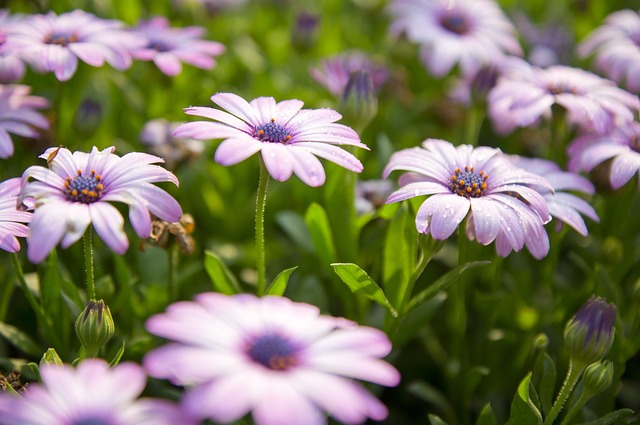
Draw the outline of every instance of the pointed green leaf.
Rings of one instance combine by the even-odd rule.
[[[219,292],[228,295],[240,293],[241,291],[238,281],[221,259],[212,251],[206,251],[204,262],[205,269],[213,284],[214,289]]]
[[[620,424],[626,422],[625,420],[634,414],[633,410],[629,409],[621,409],[610,413],[598,419],[591,421],[579,424],[580,425],[613,425]]]
[[[312,203],[308,208],[305,215],[305,221],[312,238],[316,252],[323,264],[329,264],[336,261],[336,251],[334,241],[326,211],[318,203]]]
[[[505,425],[543,425],[542,417],[532,400],[531,391],[535,391],[531,383],[531,372],[520,383],[511,405],[510,417]]]
[[[290,275],[299,267],[297,266],[290,268],[285,270],[280,273],[269,286],[266,291],[266,295],[273,295],[282,296],[286,289]]]
[[[551,410],[553,397],[555,392],[555,387],[557,376],[556,366],[552,358],[545,352],[541,358],[542,366],[542,375],[540,379],[539,389],[540,401],[543,412],[547,413]]]
[[[116,366],[120,361],[124,353],[125,349],[125,341],[123,340],[121,347],[110,362],[109,365],[112,367]]]
[[[438,416],[431,414],[428,415],[428,416],[430,423],[430,425],[448,425],[447,423]]]
[[[476,425],[498,425],[497,420],[493,411],[490,403],[487,403],[480,413]]]
[[[398,310],[403,311],[402,306],[403,301],[407,298],[406,293],[409,287],[409,282],[416,264],[418,234],[413,221],[409,216],[409,209],[406,204],[402,204],[388,227],[383,255],[383,285],[393,306]]]
[[[351,263],[333,263],[331,265],[336,273],[352,292],[361,294],[387,308],[394,317],[397,317],[397,312],[390,303],[381,288],[369,277],[365,271],[355,264]]]
[[[4,322],[0,322],[0,336],[4,337],[8,342],[26,354],[35,357],[41,356],[43,350],[32,340],[30,336],[17,328]]]

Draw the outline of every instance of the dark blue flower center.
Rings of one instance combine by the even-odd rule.
[[[297,362],[296,357],[296,350],[290,340],[278,334],[269,333],[259,336],[247,344],[247,355],[254,361],[269,369],[276,370],[285,370],[295,366]]]
[[[107,420],[106,419],[101,417],[90,416],[88,417],[81,418],[74,420],[71,421],[71,425],[112,425],[111,421]]]
[[[87,204],[95,202],[102,196],[104,188],[101,175],[96,174],[95,170],[91,170],[90,175],[83,175],[79,169],[76,177],[72,178],[67,177],[64,184],[65,188],[65,196],[67,200],[74,202],[79,202]]]
[[[291,136],[287,130],[283,126],[276,124],[274,119],[272,118],[270,122],[261,125],[257,127],[254,133],[254,137],[263,142],[281,143],[285,144],[291,140]]]
[[[159,40],[152,40],[148,42],[147,48],[152,49],[158,52],[166,52],[172,50],[172,49],[169,44],[163,41]]]
[[[78,36],[75,34],[52,33],[46,36],[44,40],[46,44],[54,44],[63,46],[67,46],[71,43],[76,42],[79,40]]]
[[[477,173],[474,171],[474,167],[465,166],[463,171],[456,167],[453,174],[452,174],[449,186],[452,192],[461,196],[468,198],[472,197],[477,198],[483,196],[486,190],[487,186],[486,182],[489,176],[483,171]]]
[[[576,87],[570,84],[562,82],[557,82],[559,83],[550,84],[548,87],[549,92],[554,95],[563,94],[578,94],[578,91]]]
[[[442,27],[451,32],[459,35],[463,35],[469,31],[469,25],[468,21],[465,16],[458,14],[448,14],[440,18],[440,23]]]

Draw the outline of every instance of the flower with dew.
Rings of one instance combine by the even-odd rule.
[[[106,62],[118,70],[123,70],[130,67],[132,60],[130,51],[145,42],[137,34],[124,30],[124,24],[116,20],[104,20],[80,9],[58,15],[51,11],[46,14],[30,15],[12,29],[12,37],[6,43],[12,49],[18,50],[21,56],[39,72],[54,72],[57,79],[61,81],[69,80],[76,71],[79,59],[94,67],[100,67]]]
[[[591,172],[596,166],[611,159],[609,174],[610,184],[613,189],[619,189],[632,179],[636,174],[640,175],[640,121],[631,121],[617,126],[609,134],[584,133],[573,140],[567,151],[569,158],[568,169],[577,172]],[[640,188],[640,177],[638,182]]]
[[[387,407],[352,379],[359,379],[386,386],[396,386],[400,379],[398,371],[381,359],[391,351],[391,344],[386,335],[378,329],[360,326],[346,319],[322,315],[317,307],[280,297],[269,296],[261,298],[246,294],[228,296],[216,293],[204,293],[197,296],[194,302],[180,302],[170,305],[166,312],[151,317],[145,326],[151,333],[174,341],[149,352],[142,361],[150,376],[169,379],[173,384],[189,386],[182,404],[187,413],[197,418],[208,418],[221,423],[233,422],[251,411],[256,425],[274,424],[285,425],[326,425],[325,412],[344,424],[359,424],[367,419],[382,420],[387,416]]]
[[[465,145],[455,146],[444,140],[428,139],[419,147],[405,149],[393,154],[383,173],[385,178],[395,170],[409,171],[399,178],[401,188],[389,196],[387,203],[402,201],[416,196],[429,195],[417,212],[416,225],[418,231],[432,236],[436,240],[447,240],[467,216],[466,230],[467,236],[483,245],[488,245],[495,240],[498,254],[505,257],[513,250],[518,251],[526,244],[536,252],[546,255],[548,248],[544,224],[550,220],[547,204],[543,196],[531,186],[553,190],[549,182],[543,178],[513,165],[498,149]]]
[[[64,249],[82,237],[89,224],[93,224],[93,228],[107,246],[117,253],[122,255],[128,248],[128,240],[123,228],[124,221],[122,215],[110,202],[121,202],[129,205],[129,217],[134,230],[139,237],[148,238],[151,231],[151,214],[171,222],[177,222],[182,216],[181,207],[172,196],[151,183],[168,181],[178,185],[175,175],[154,163],[163,162],[161,158],[147,154],[134,152],[120,157],[112,153],[116,148],[110,147],[100,151],[95,146],[90,153],[76,151],[72,154],[67,148],[48,148],[40,157],[47,160],[49,167],[31,166],[23,173],[21,198],[30,197],[35,199],[34,215],[30,225],[27,254],[30,261],[40,263],[59,242]]]
[[[511,60],[508,69],[504,69],[496,85],[488,95],[489,114],[497,131],[502,134],[511,133],[516,127],[525,127],[537,124],[542,117],[549,119],[552,113],[552,106],[558,105],[566,110],[568,122],[586,131],[605,133],[621,122],[632,120],[640,107],[640,98],[617,87],[615,83],[584,70],[561,65],[553,66],[544,69],[532,66],[521,60]]]
[[[393,0],[388,7],[393,19],[390,31],[395,34],[405,33],[409,40],[419,45],[421,58],[430,72],[436,76],[445,76],[457,63],[463,74],[475,73],[482,65],[499,64],[508,54],[521,55],[522,51],[518,43],[513,26],[495,1],[491,0]]]
[[[146,377],[142,368],[131,362],[121,363],[112,368],[102,359],[88,359],[80,362],[75,368],[68,365],[43,364],[40,370],[42,384],[30,384],[22,398],[16,398],[8,393],[0,393],[0,425],[84,425],[89,424],[112,425],[157,425],[196,424],[193,420],[182,413],[178,407],[169,401],[146,398],[137,399],[146,385]]]
[[[207,70],[214,68],[216,64],[214,57],[224,53],[224,46],[220,43],[201,39],[205,31],[203,27],[172,28],[168,19],[164,17],[156,17],[139,23],[135,30],[144,36],[147,44],[131,51],[135,59],[154,62],[157,67],[165,74],[169,76],[176,76],[182,72],[182,62]]]
[[[201,155],[205,147],[203,141],[199,140],[184,138],[177,138],[173,136],[173,131],[182,123],[178,122],[170,122],[162,118],[149,120],[144,126],[139,136],[139,140],[145,145],[150,153],[158,156],[164,159],[169,169],[174,169],[175,165],[188,159]]]
[[[201,139],[224,139],[215,152],[215,161],[226,166],[233,165],[242,161],[260,151],[269,174],[278,181],[285,181],[294,173],[307,185],[315,187],[323,184],[326,177],[322,164],[315,156],[321,157],[354,172],[361,172],[363,168],[362,164],[355,156],[335,145],[348,145],[368,149],[360,140],[358,134],[350,128],[334,122],[341,118],[340,114],[330,109],[302,109],[303,102],[295,99],[277,102],[271,97],[260,97],[248,102],[235,94],[227,93],[217,93],[210,99],[226,111],[205,107],[190,107],[185,109],[186,114],[210,118],[216,122],[199,121],[182,124],[173,133],[175,137]]]
[[[28,237],[29,228],[23,223],[30,223],[33,213],[17,209],[17,201],[20,190],[20,178],[11,178],[0,183],[0,249],[9,252],[18,252],[20,249],[20,244],[17,237]]]
[[[8,10],[0,10],[0,84],[6,84],[15,82],[21,80],[24,75],[26,68],[25,64],[19,56],[17,51],[9,47],[6,42],[11,35],[11,28],[22,19],[21,15],[10,15]]]
[[[595,192],[595,188],[589,180],[577,173],[564,171],[555,162],[538,158],[528,158],[514,155],[509,157],[510,161],[518,167],[543,177],[552,185],[553,191],[543,187],[536,188],[545,198],[551,217],[558,220],[557,230],[562,229],[562,223],[569,225],[582,236],[588,236],[588,230],[582,215],[586,216],[595,222],[599,222],[599,218],[593,207],[582,198],[566,191],[573,191],[592,196]]]
[[[24,137],[33,138],[39,137],[38,129],[45,130],[49,128],[49,120],[36,110],[49,107],[49,102],[43,97],[29,95],[31,87],[23,85],[0,85],[0,158],[6,159],[12,156],[14,152],[14,148],[12,140],[9,133]]]
[[[595,54],[596,68],[601,71],[609,78],[619,83],[624,83],[628,89],[636,93],[640,92],[640,13],[632,10],[621,10],[612,13],[606,17],[604,24],[596,29],[584,40],[578,46],[578,53],[582,58]]]
[[[372,85],[374,90],[379,90],[389,77],[389,72],[386,67],[372,60],[365,53],[354,51],[337,55],[323,60],[319,66],[311,68],[309,72],[312,78],[325,88],[338,99],[342,99],[350,79],[353,74],[357,72],[365,72],[370,76]]]

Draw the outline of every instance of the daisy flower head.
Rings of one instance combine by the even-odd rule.
[[[326,159],[354,172],[361,172],[363,167],[360,161],[353,155],[336,145],[349,145],[368,149],[360,140],[358,134],[349,127],[334,122],[343,117],[336,111],[329,109],[301,109],[304,103],[299,100],[287,100],[276,103],[273,97],[260,97],[248,102],[235,94],[227,93],[217,93],[211,97],[211,101],[227,111],[206,107],[190,107],[185,109],[186,114],[210,118],[215,122],[199,121],[182,124],[173,133],[175,137],[199,139],[224,139],[215,152],[215,161],[226,166],[237,164],[260,151],[269,175],[279,181],[285,181],[294,173],[306,184],[313,187],[321,186],[327,178],[322,165],[316,156]]]
[[[121,363],[112,368],[102,359],[88,359],[79,363],[76,368],[66,365],[45,364],[40,369],[42,384],[30,384],[26,393],[20,398],[16,398],[8,393],[0,393],[0,425],[74,425],[89,424],[112,425],[153,425],[196,424],[193,420],[181,413],[177,406],[165,400],[138,398],[145,386],[146,378],[143,369],[139,366],[130,362]]]
[[[392,171],[399,170],[410,172],[401,176],[399,181],[401,188],[390,195],[386,203],[397,202],[418,196],[429,195],[418,210],[416,218],[416,227],[419,232],[431,235],[436,240],[447,240],[467,217],[466,230],[467,236],[483,245],[487,245],[497,240],[496,248],[500,256],[506,256],[512,251],[519,251],[526,244],[533,246],[540,245],[540,251],[544,252],[544,240],[547,236],[543,225],[551,219],[544,196],[530,186],[539,186],[553,190],[548,181],[511,164],[500,150],[487,147],[473,147],[469,145],[454,146],[445,140],[427,139],[420,147],[410,148],[394,153],[384,171],[383,175],[386,179]]]
[[[116,149],[112,147],[100,151],[95,146],[90,153],[76,151],[72,153],[66,148],[48,148],[40,157],[47,160],[49,167],[31,166],[23,173],[21,198],[30,197],[35,200],[34,216],[30,224],[27,254],[30,262],[40,263],[59,242],[64,249],[82,237],[89,224],[93,224],[93,228],[107,246],[117,253],[122,255],[128,248],[128,240],[123,228],[124,221],[122,215],[110,202],[121,202],[129,205],[129,217],[133,228],[138,236],[145,239],[149,237],[151,230],[151,214],[170,222],[177,222],[182,216],[181,207],[172,196],[151,183],[167,181],[179,185],[175,175],[154,163],[163,162],[162,158],[142,153],[130,153],[120,157],[112,153]]]
[[[38,129],[45,130],[49,128],[49,120],[36,110],[49,107],[49,102],[44,97],[34,96],[30,95],[31,87],[23,85],[0,85],[0,158],[5,159],[11,157],[14,152],[14,148],[12,140],[9,133],[24,137],[33,138],[39,137]]]
[[[386,67],[373,61],[365,54],[361,52],[348,52],[324,59],[319,66],[311,68],[309,72],[312,78],[325,88],[338,99],[342,99],[350,79],[355,72],[365,72],[370,76],[373,87],[377,92],[389,77],[389,72]]]
[[[582,69],[559,65],[544,69],[532,66],[521,60],[509,61],[509,69],[504,69],[495,87],[489,92],[488,99],[489,114],[496,130],[504,135],[519,127],[526,127],[537,124],[542,117],[550,119],[553,105],[558,105],[566,110],[568,122],[583,130],[604,133],[610,130],[620,122],[632,120],[640,107],[640,98],[617,87],[615,83]]]
[[[182,72],[182,62],[207,70],[215,67],[216,63],[214,57],[224,53],[224,46],[220,43],[201,39],[205,31],[203,27],[172,28],[168,19],[164,17],[156,17],[149,20],[140,22],[135,30],[144,36],[146,44],[132,51],[132,55],[136,59],[147,61],[153,61],[158,68],[165,74],[174,77]]]
[[[25,64],[19,56],[17,51],[8,47],[6,42],[11,33],[11,29],[21,18],[17,15],[10,15],[7,10],[0,10],[0,83],[5,84],[12,83],[20,80],[24,75],[26,68]]]
[[[389,31],[395,34],[405,33],[408,39],[420,46],[422,59],[429,71],[435,76],[439,77],[449,73],[457,63],[463,74],[474,73],[483,65],[489,65],[498,63],[509,54],[521,55],[522,51],[518,43],[513,26],[495,1],[491,0],[392,0],[388,9],[394,20]]]
[[[9,252],[16,252],[20,250],[20,245],[17,237],[27,237],[29,228],[24,223],[30,222],[32,216],[31,212],[20,210],[17,209],[17,201],[20,190],[20,178],[13,178],[0,182],[0,249]]]
[[[603,25],[597,28],[584,40],[578,46],[578,53],[582,58],[595,54],[595,66],[609,78],[619,83],[624,83],[629,90],[636,93],[640,92],[640,12],[626,9],[614,12],[607,16]]]
[[[269,296],[261,298],[247,294],[228,296],[216,293],[205,293],[197,296],[194,302],[180,302],[170,305],[164,313],[151,317],[145,326],[151,333],[174,341],[149,352],[142,361],[150,376],[169,379],[173,384],[189,386],[182,403],[185,411],[195,418],[209,418],[218,423],[232,423],[251,411],[256,425],[319,425],[326,424],[325,412],[344,424],[359,424],[367,419],[382,420],[387,416],[387,407],[352,379],[359,379],[386,386],[398,385],[400,377],[398,371],[380,358],[390,353],[391,344],[386,335],[378,329],[363,327],[345,319],[321,315],[318,308],[308,304],[294,302],[286,298]]]
[[[569,158],[568,169],[577,172],[589,172],[602,163],[611,160],[609,172],[610,185],[614,189],[619,189],[632,179],[636,174],[640,175],[640,121],[630,121],[616,127],[609,133],[604,135],[589,133],[581,135],[572,141],[567,151]],[[640,177],[638,182],[640,188]]]
[[[119,21],[102,19],[80,9],[58,15],[52,11],[48,13],[28,16],[13,28],[12,37],[6,42],[11,48],[19,50],[21,56],[37,70],[43,72],[54,72],[57,79],[61,81],[69,80],[76,71],[79,59],[94,67],[100,67],[106,62],[118,70],[123,70],[130,67],[132,60],[130,51],[144,42],[136,33],[125,31],[123,23]]]

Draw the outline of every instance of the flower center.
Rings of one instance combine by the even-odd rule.
[[[276,370],[285,370],[295,366],[297,362],[295,354],[296,350],[289,340],[277,334],[265,334],[256,338],[248,344],[246,352],[253,361],[260,364],[269,369]]]
[[[474,167],[465,166],[463,171],[456,167],[453,174],[451,177],[451,181],[449,186],[452,192],[460,196],[468,198],[472,197],[477,198],[483,196],[486,190],[487,186],[486,182],[489,176],[483,171],[477,173],[474,171]]]
[[[440,23],[442,27],[449,31],[458,35],[463,35],[469,31],[469,26],[466,18],[459,14],[451,14],[440,17]]]
[[[45,37],[44,43],[48,44],[52,44],[59,45],[65,47],[71,43],[76,42],[79,40],[78,36],[74,34],[66,35],[68,34],[55,33],[51,33]]]
[[[631,138],[629,144],[630,148],[634,151],[638,153],[640,153],[640,135],[636,134],[634,134]]]
[[[82,175],[82,172],[78,169],[76,177],[72,178],[67,177],[64,184],[65,188],[65,196],[67,200],[74,202],[79,202],[87,204],[95,202],[102,196],[104,188],[103,184],[100,183],[102,179],[101,175],[96,174],[95,170],[91,170],[90,175]]]
[[[263,142],[281,143],[286,144],[291,138],[291,136],[287,130],[282,126],[275,123],[275,119],[272,118],[270,122],[261,125],[257,127],[254,133],[254,137]]]
[[[86,418],[82,418],[75,420],[74,420],[70,423],[73,425],[111,425],[111,422],[106,420],[102,418],[92,417],[84,417]]]
[[[167,52],[171,50],[172,50],[168,43],[163,42],[165,41],[157,40],[152,40],[148,42],[147,48],[152,49],[158,52]]]
[[[548,87],[549,92],[554,95],[563,94],[578,94],[578,91],[576,87],[564,82],[560,82],[558,83],[550,84]]]

